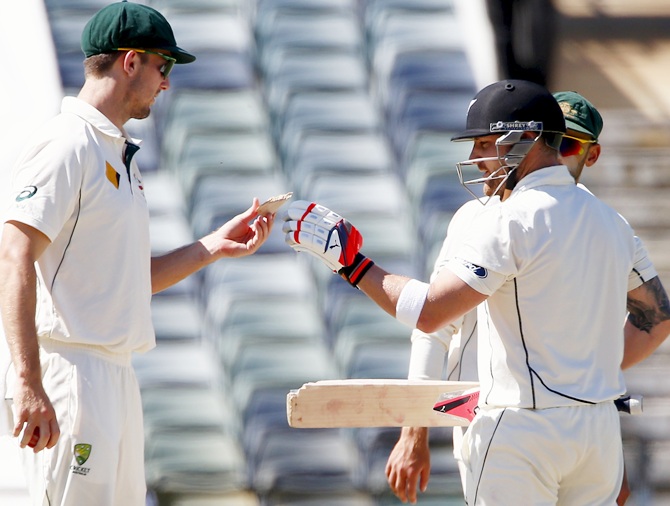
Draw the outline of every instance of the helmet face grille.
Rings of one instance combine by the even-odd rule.
[[[496,181],[494,195],[498,193],[503,187],[514,188],[516,175],[514,172],[540,137],[541,133],[539,130],[534,138],[523,137],[524,130],[514,130],[501,135],[496,141],[497,156],[468,160],[457,163],[457,171],[461,185],[472,195],[484,205],[494,196],[482,200],[471,190],[470,186]],[[501,165],[498,169],[491,172],[489,176],[466,180],[463,171],[464,166],[475,165],[480,162],[490,162],[495,160]],[[501,153],[501,146],[511,147],[505,153]]]
[[[513,131],[531,131],[564,133],[566,129],[562,110],[553,96],[546,88],[535,83],[519,80],[507,80],[494,83],[482,89],[472,101],[467,113],[466,130],[452,138],[452,140],[463,140],[488,135]]]

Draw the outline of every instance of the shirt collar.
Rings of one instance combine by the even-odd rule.
[[[576,184],[566,165],[557,165],[536,170],[527,175],[520,181],[517,184],[513,191],[515,193],[541,186],[550,185],[557,186],[561,185]]]
[[[143,141],[130,137],[126,131],[115,126],[108,118],[92,105],[76,97],[69,96],[63,98],[61,108],[61,113],[71,113],[77,115],[97,129],[102,133],[108,136],[123,140],[124,142],[127,140],[132,143],[139,146]]]

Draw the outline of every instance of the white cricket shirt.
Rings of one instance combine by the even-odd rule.
[[[411,336],[412,346],[408,379],[446,379],[452,381],[478,381],[477,366],[477,313],[475,308],[435,333],[428,334],[414,328]],[[431,275],[431,283],[452,257],[470,228],[475,217],[484,210],[483,202],[492,207],[500,203],[500,198],[495,196],[467,202],[458,209],[449,222],[447,233],[437,257]],[[447,358],[445,365],[445,354]]]
[[[480,404],[499,407],[545,408],[611,400],[624,393],[625,387],[620,365],[623,354],[623,323],[625,318],[627,292],[655,275],[650,262],[643,274],[633,269],[638,242],[626,220],[583,188],[577,187],[565,166],[554,166],[535,171],[522,179],[506,201],[477,215],[468,234],[447,267],[473,288],[490,297],[479,309],[480,332],[478,370],[481,387]]]
[[[38,335],[59,341],[100,346],[113,353],[143,352],[156,345],[150,313],[151,298],[149,216],[140,173],[134,160],[127,171],[123,161],[126,139],[137,144],[92,106],[76,98],[67,97],[63,100],[61,113],[35,133],[35,142],[19,157],[14,169],[10,205],[3,221],[14,220],[32,226],[46,235],[52,242],[37,262],[38,292],[36,323]]]

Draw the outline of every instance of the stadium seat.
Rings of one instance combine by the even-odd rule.
[[[290,97],[281,116],[276,119],[273,131],[282,160],[286,160],[288,153],[295,153],[303,140],[308,136],[317,133],[346,133],[369,134],[379,133],[383,131],[383,121],[376,107],[373,103],[368,94],[361,91],[353,92],[316,92],[298,93]]]
[[[287,151],[285,155],[284,170],[292,188],[301,196],[307,196],[311,190],[311,186],[323,175],[340,177],[373,175],[392,176],[395,168],[395,158],[386,139],[381,133],[351,132],[319,132],[308,134],[295,146],[294,151]]]
[[[240,420],[232,402],[225,394],[225,390],[217,388],[146,388],[142,393],[142,401],[144,413],[145,435],[146,439],[149,443],[158,434],[177,434],[181,432],[212,432],[239,437],[241,433]]]
[[[255,21],[255,31],[258,54],[258,64],[264,74],[271,68],[278,51],[288,50],[337,51],[350,53],[363,57],[363,41],[355,12],[344,10],[334,11],[297,9],[289,11],[283,10],[270,12],[260,11]]]
[[[249,295],[268,296],[285,296],[291,298],[303,298],[308,300],[315,300],[316,287],[309,268],[302,259],[286,246],[286,250],[282,253],[277,253],[270,255],[255,255],[238,259],[235,263],[221,262],[213,264],[204,269],[202,287],[204,299],[210,301],[216,313],[220,313],[215,300],[219,297],[239,297],[245,300]],[[221,319],[214,317],[215,321]]]
[[[277,343],[257,343],[244,347],[239,354],[236,361],[230,365],[227,371],[233,390],[233,395],[239,410],[243,412],[254,395],[258,392],[269,389],[284,387],[287,392],[291,389],[300,387],[303,383],[325,379],[335,379],[339,376],[335,368],[332,357],[323,343],[295,343],[279,342]]]
[[[153,297],[151,304],[152,317],[157,343],[172,343],[184,341],[193,342],[200,340],[202,336],[202,309],[197,298],[190,296],[164,296]]]
[[[226,492],[242,490],[247,487],[246,462],[244,454],[235,437],[213,431],[178,431],[174,433],[165,432],[153,435],[147,443],[145,454],[145,470],[148,488],[160,492],[182,493],[187,492]]]
[[[199,342],[186,342],[160,346],[148,353],[134,355],[133,364],[139,384],[141,389],[173,387],[194,388],[216,388],[222,384],[223,379],[222,372],[212,351]]]
[[[216,131],[236,133],[261,133],[269,130],[269,120],[260,91],[253,89],[231,90],[211,90],[183,89],[174,91],[166,107],[162,141],[162,164],[164,169],[174,171],[185,142],[189,135],[198,132],[209,132]]]
[[[291,492],[318,492],[324,495],[356,490],[353,483],[353,475],[358,457],[357,449],[337,432],[321,432],[301,431],[298,437],[287,438],[283,437],[269,438],[259,451],[252,484],[259,493],[266,494],[272,491]]]
[[[216,349],[224,366],[235,367],[235,363],[247,348],[266,345],[273,347],[280,344],[299,345],[306,347],[319,345],[325,342],[326,329],[314,300],[303,297],[288,297],[284,295],[277,296],[253,294],[245,300],[240,296],[230,299],[226,305],[227,309],[224,314],[213,315],[214,309],[208,313],[208,325]]]
[[[253,197],[257,197],[261,202],[273,196],[288,192],[289,188],[281,174],[257,175],[227,175],[209,176],[200,178],[193,189],[191,201],[190,222],[194,236],[202,237],[251,206]],[[280,227],[274,227],[273,234],[259,250],[263,252],[286,252],[283,235]]]
[[[281,54],[276,57],[280,61],[272,67],[269,62],[265,68],[265,93],[271,118],[275,118],[281,114],[294,94],[315,91],[342,91],[353,92],[366,90],[368,85],[368,73],[363,59],[355,54],[327,51],[301,50],[293,53],[289,53],[280,59]]]
[[[196,133],[188,136],[184,145],[176,167],[175,173],[186,198],[190,200],[192,192],[202,179],[208,176],[271,176],[279,171],[277,155],[271,138],[268,132],[246,133],[237,133],[212,130],[207,133]]]
[[[256,494],[251,491],[245,490],[220,493],[200,493],[196,492],[184,493],[166,493],[158,495],[158,504],[161,506],[261,506],[260,500]],[[147,506],[151,506],[151,503],[147,502]]]

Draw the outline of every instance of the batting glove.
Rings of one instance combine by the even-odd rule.
[[[351,284],[356,287],[363,276],[374,263],[359,252],[363,242],[363,238],[359,231],[348,221],[324,206],[311,202],[298,200],[292,203],[288,208],[283,229],[286,243],[298,252],[304,251],[318,258],[323,262],[333,271],[339,274]]]

